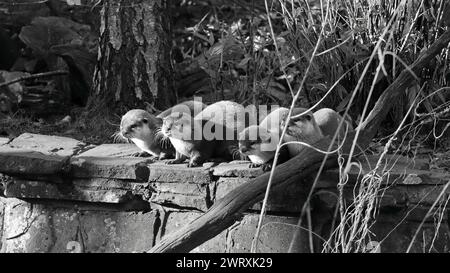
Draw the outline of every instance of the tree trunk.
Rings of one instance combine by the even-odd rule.
[[[138,0],[134,1],[118,0],[103,1],[103,6],[100,12],[100,39],[97,63],[94,75],[93,92],[88,102],[87,112],[97,114],[104,113],[121,115],[128,110],[134,108],[145,108],[147,103],[160,109],[164,109],[176,103],[176,96],[173,86],[173,75],[170,63],[170,23],[168,18],[166,2],[162,0]]]

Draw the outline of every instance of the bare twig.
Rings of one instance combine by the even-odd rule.
[[[63,75],[67,75],[68,73],[68,71],[61,70],[57,70],[55,71],[47,72],[34,74],[27,76],[20,77],[10,81],[6,82],[0,83],[0,87],[2,87],[10,85],[21,81],[39,78],[47,77],[52,76]]]

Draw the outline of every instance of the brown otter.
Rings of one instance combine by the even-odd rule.
[[[230,101],[221,101],[208,106],[193,118],[190,116],[182,113],[168,116],[164,119],[162,130],[163,136],[168,137],[175,149],[179,154],[176,159],[168,162],[170,164],[183,163],[187,158],[191,158],[187,167],[193,167],[198,166],[210,158],[220,157],[222,159],[229,160],[233,158],[233,154],[237,149],[238,144],[237,139],[237,135],[244,127],[249,118],[246,114],[243,106],[237,103]]]
[[[206,106],[202,103],[195,100],[183,102],[172,107],[155,116],[144,110],[136,109],[131,110],[122,116],[120,127],[120,135],[124,138],[131,141],[143,151],[161,159],[173,157],[175,151],[172,145],[168,141],[164,141],[163,135],[159,132],[163,123],[163,119],[172,113],[187,113],[190,115],[196,114],[202,111]]]

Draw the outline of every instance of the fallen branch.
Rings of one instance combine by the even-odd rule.
[[[264,174],[245,183],[238,187],[216,202],[206,213],[190,223],[183,228],[164,237],[162,241],[150,250],[150,252],[187,252],[204,242],[212,238],[231,225],[240,218],[242,213],[256,202],[261,200],[264,196],[269,176],[269,172]],[[274,190],[289,184],[298,183],[309,175],[314,173],[321,163],[323,155],[311,149],[305,149],[302,153],[283,164],[277,166],[272,184]],[[325,138],[315,145],[323,149],[327,149],[329,145],[329,139]],[[329,161],[332,166],[335,161]]]
[[[255,203],[262,200],[268,181],[269,173],[266,173],[241,185],[216,202],[206,213],[180,229],[166,236],[148,252],[188,252],[204,242],[214,237],[234,223],[237,219],[241,218],[242,213]],[[380,124],[384,119],[391,108],[396,102],[396,98],[402,94],[410,85],[414,84],[414,77],[406,68],[385,91],[379,99],[367,118],[360,126],[361,132],[357,142],[358,146],[363,150],[368,147],[369,143],[376,133]],[[299,155],[276,167],[275,174],[272,184],[273,190],[294,183],[304,183],[306,189],[311,187],[311,182],[303,180],[318,170],[324,155],[312,149],[304,149]],[[412,71],[417,74],[450,42],[450,30],[448,30],[426,51],[421,54],[411,67]],[[323,138],[313,146],[323,150],[328,150],[330,138]],[[354,138],[354,133],[348,137],[343,149],[346,155]],[[334,166],[336,157],[330,155],[326,167]]]
[[[0,83],[0,88],[6,86],[22,81],[27,80],[45,77],[60,75],[67,75],[68,73],[68,71],[60,70],[56,70],[58,71],[54,71],[41,73],[34,74],[27,76],[20,77],[10,81],[6,82]]]

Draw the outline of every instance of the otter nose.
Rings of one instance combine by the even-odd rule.
[[[245,153],[249,151],[248,147],[246,146],[240,146],[239,148],[241,153]]]
[[[129,138],[130,136],[131,131],[128,127],[128,129],[121,127],[120,129],[120,133],[121,133],[123,137]]]

